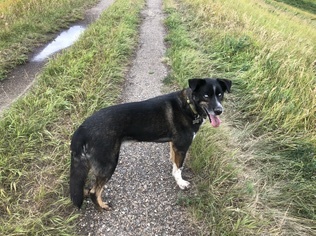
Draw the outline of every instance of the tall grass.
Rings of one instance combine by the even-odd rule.
[[[313,226],[315,222],[315,188],[314,184],[316,169],[316,131],[315,127],[316,107],[316,96],[315,91],[316,83],[314,62],[316,34],[313,23],[300,13],[278,7],[271,1],[212,1],[202,0],[190,1],[186,0],[174,2],[170,0],[167,10],[169,16],[166,23],[170,31],[167,39],[171,46],[168,60],[173,71],[170,80],[176,79],[180,85],[186,84],[187,77],[215,75],[233,79],[233,98],[225,106],[234,127],[230,127],[231,131],[224,129],[231,137],[217,131],[206,131],[206,135],[216,135],[207,140],[195,138],[204,144],[193,142],[191,165],[201,177],[201,188],[198,188],[198,197],[187,201],[192,204],[194,213],[209,224],[209,228],[213,235],[228,235],[261,234],[265,232],[290,235],[294,232],[304,235],[309,235],[315,233]],[[235,168],[231,169],[232,162],[236,164]],[[201,148],[209,151],[200,152]],[[221,222],[230,222],[228,225]]]
[[[83,18],[84,10],[89,6],[98,0],[90,0],[86,1],[82,0],[4,0],[0,2],[0,81],[5,78],[8,72],[18,64],[22,64],[28,59],[27,55],[35,47],[46,41],[53,36],[52,34],[61,28],[66,27],[72,22]],[[51,36],[47,34],[51,32]]]
[[[73,131],[82,121],[86,117],[97,109],[111,104],[116,100],[120,90],[120,86],[124,79],[125,72],[130,57],[136,44],[140,10],[145,2],[141,0],[137,1],[117,0],[83,35],[74,46],[50,62],[38,78],[35,86],[30,93],[13,105],[0,122],[0,192],[2,200],[0,204],[1,217],[0,230],[0,235],[74,235],[73,228],[77,215],[70,204],[68,194],[69,150],[69,141]]]

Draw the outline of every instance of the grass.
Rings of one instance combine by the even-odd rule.
[[[24,97],[14,104],[4,115],[0,122],[0,190],[1,198],[0,209],[1,215],[0,235],[74,235],[74,226],[77,215],[70,203],[68,195],[69,147],[70,137],[73,131],[82,121],[86,117],[97,109],[114,103],[117,99],[127,66],[136,44],[140,10],[145,2],[141,0],[135,1],[117,0],[83,35],[75,45],[49,62],[42,73],[38,77],[34,88]]]
[[[316,2],[312,0],[303,0],[299,1],[291,0],[276,0],[276,1],[285,3],[287,4],[303,10],[309,12],[313,14],[316,14]]]
[[[191,151],[191,165],[199,179],[197,195],[185,201],[190,207],[194,216],[205,223],[211,235],[259,235],[265,233],[276,235],[315,235],[315,197],[316,189],[314,183],[316,170],[315,147],[316,139],[315,119],[316,115],[315,72],[314,61],[316,36],[313,23],[307,19],[308,14],[302,9],[294,13],[293,8],[279,5],[272,1],[214,1],[198,0],[193,2],[185,0],[180,1],[166,0],[165,7],[168,17],[166,22],[169,32],[167,39],[169,46],[168,59],[172,72],[168,79],[169,83],[176,81],[180,86],[184,86],[188,78],[202,76],[222,76],[233,80],[233,94],[225,105],[231,126],[216,130],[204,128],[201,138],[197,137]]]
[[[35,46],[38,46],[53,37],[53,33],[57,32],[61,28],[68,27],[70,23],[83,18],[84,10],[89,6],[98,1],[94,0],[83,1],[85,0],[31,0],[24,1],[20,0],[4,0],[0,2],[0,81],[6,78],[7,73],[18,64],[22,64],[28,60],[28,53],[30,53]]]

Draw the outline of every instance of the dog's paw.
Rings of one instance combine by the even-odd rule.
[[[95,205],[96,209],[101,212],[105,210],[106,211],[111,211],[113,210],[111,204],[110,204],[106,202],[99,202],[99,203]]]
[[[191,188],[190,187],[190,182],[186,181],[182,179],[180,180],[178,180],[177,183],[181,190],[182,189],[183,190]]]
[[[105,202],[101,202],[103,203],[100,203],[100,208],[107,211],[111,211],[112,209],[112,208],[111,204]]]
[[[181,172],[182,172],[182,168],[177,168],[177,167],[174,163],[172,174],[174,177],[176,181],[176,182],[180,188],[180,189],[184,190],[189,188],[190,187],[190,183],[188,181],[184,180],[183,180]]]

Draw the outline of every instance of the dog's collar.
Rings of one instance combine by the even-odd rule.
[[[189,98],[187,96],[187,101],[186,99],[187,103],[192,111],[196,116],[199,116],[197,112],[194,104],[192,103],[191,102]]]
[[[198,113],[195,106],[191,101],[189,97],[188,95],[186,101],[189,106],[191,110],[194,114],[194,120],[191,122],[194,124],[198,124],[202,123],[203,119]]]

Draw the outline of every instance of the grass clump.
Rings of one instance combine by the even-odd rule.
[[[11,106],[10,110],[6,111],[0,122],[0,173],[1,179],[0,192],[2,200],[0,206],[1,215],[0,222],[0,235],[74,235],[73,229],[77,215],[73,210],[68,197],[68,180],[70,160],[69,147],[70,137],[75,129],[83,120],[97,109],[113,104],[117,99],[129,60],[136,45],[138,24],[140,20],[139,13],[144,4],[143,0],[133,1],[117,0],[98,20],[86,30],[81,38],[70,48],[49,62],[42,74],[40,74],[34,87],[26,96]]]
[[[316,37],[313,23],[306,18],[311,13],[294,12],[292,8],[275,4],[270,1],[208,1],[204,0],[190,1],[185,0],[177,1],[168,0],[166,10],[169,15],[166,23],[169,29],[168,41],[171,46],[168,55],[173,77],[182,87],[190,77],[209,76],[225,77],[233,80],[233,95],[229,96],[229,103],[225,103],[226,113],[231,118],[226,120],[234,124],[229,127],[222,127],[222,130],[206,130],[203,138],[197,137],[193,144],[191,166],[199,177],[198,196],[186,201],[192,208],[193,214],[206,223],[212,235],[260,235],[264,233],[293,235],[293,231],[302,235],[311,235],[315,233],[315,188],[313,184],[316,172],[315,155],[316,131],[315,127],[316,107],[314,54]],[[188,59],[186,65],[179,70],[178,65],[188,53],[193,56]]]
[[[24,1],[20,0],[5,0],[0,2],[0,81],[4,79],[9,71],[17,65],[23,63],[29,59],[27,55],[35,47],[46,41],[53,36],[52,34],[61,28],[69,26],[70,23],[83,18],[84,10],[85,9],[98,1],[92,0],[87,1],[81,0],[31,0]],[[51,36],[47,34],[51,32]]]

